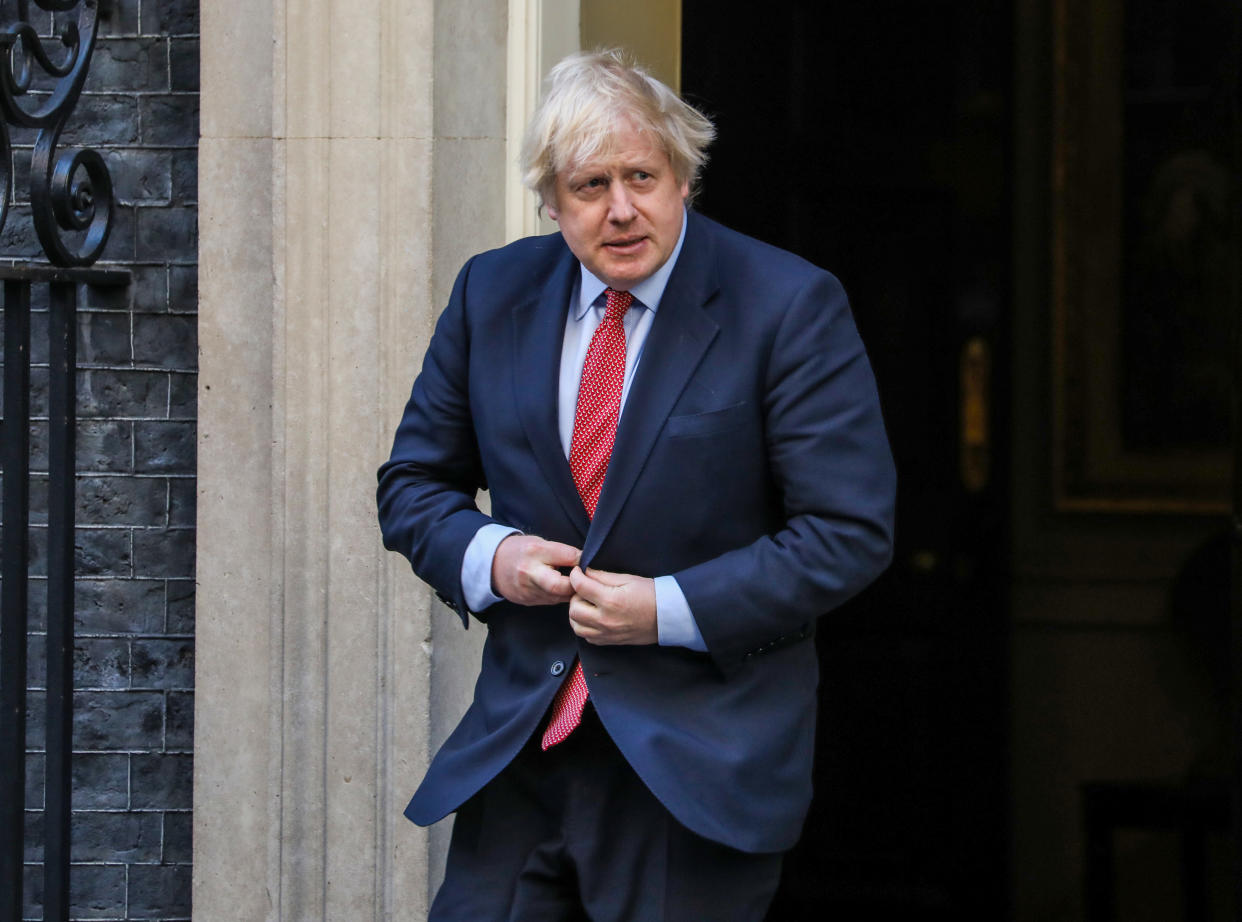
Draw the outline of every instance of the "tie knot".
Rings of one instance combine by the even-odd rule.
[[[634,296],[629,291],[619,291],[608,287],[605,291],[606,299],[606,308],[604,320],[620,321],[633,302]]]

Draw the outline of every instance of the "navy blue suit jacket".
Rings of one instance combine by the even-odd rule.
[[[581,657],[595,709],[625,758],[677,819],[703,836],[746,851],[783,851],[797,840],[810,798],[818,673],[813,623],[874,579],[890,560],[895,476],[871,370],[841,287],[832,274],[690,212],[688,230],[628,394],[595,518],[587,519],[558,439],[557,383],[565,318],[580,267],[559,234],[526,239],[473,258],[461,271],[435,332],[379,480],[378,501],[384,539],[469,624],[460,578],[463,553],[478,528],[491,520],[582,549],[583,565],[644,576],[675,575],[702,633],[709,652],[657,646],[595,646],[578,640],[569,627],[565,605],[525,608],[502,601],[475,615],[489,629],[472,706],[436,756],[405,814],[420,825],[434,822],[458,807],[505,767],[537,728],[574,657]],[[475,507],[476,489],[491,491],[491,517]]]

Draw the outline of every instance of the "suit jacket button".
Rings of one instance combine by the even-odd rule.
[[[565,662],[558,660],[552,663],[549,671],[552,676],[559,676],[565,671]]]

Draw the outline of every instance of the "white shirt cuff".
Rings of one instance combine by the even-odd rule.
[[[671,576],[662,576],[654,578],[658,635],[658,644],[666,646],[680,646],[705,653],[707,648],[687,601],[675,578]]]
[[[466,604],[471,612],[481,612],[502,598],[493,592],[491,581],[492,564],[497,547],[508,535],[521,533],[518,529],[496,523],[489,523],[478,530],[467,547],[463,557],[461,572],[461,584]]]

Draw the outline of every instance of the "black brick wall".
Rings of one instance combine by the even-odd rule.
[[[198,0],[105,0],[100,36],[83,95],[62,138],[61,149],[85,143],[98,149],[109,163],[117,200],[115,225],[101,264],[130,268],[134,281],[127,289],[79,293],[75,686],[72,872],[73,919],[178,920],[190,918],[191,806],[194,640],[194,562],[197,258]],[[46,292],[35,286],[32,330],[32,563],[27,780],[26,918],[41,919],[43,722],[46,512]],[[39,256],[27,207],[30,135],[13,131],[15,170],[14,206],[0,237],[0,258]],[[52,16],[31,7],[34,25],[52,35]]]

